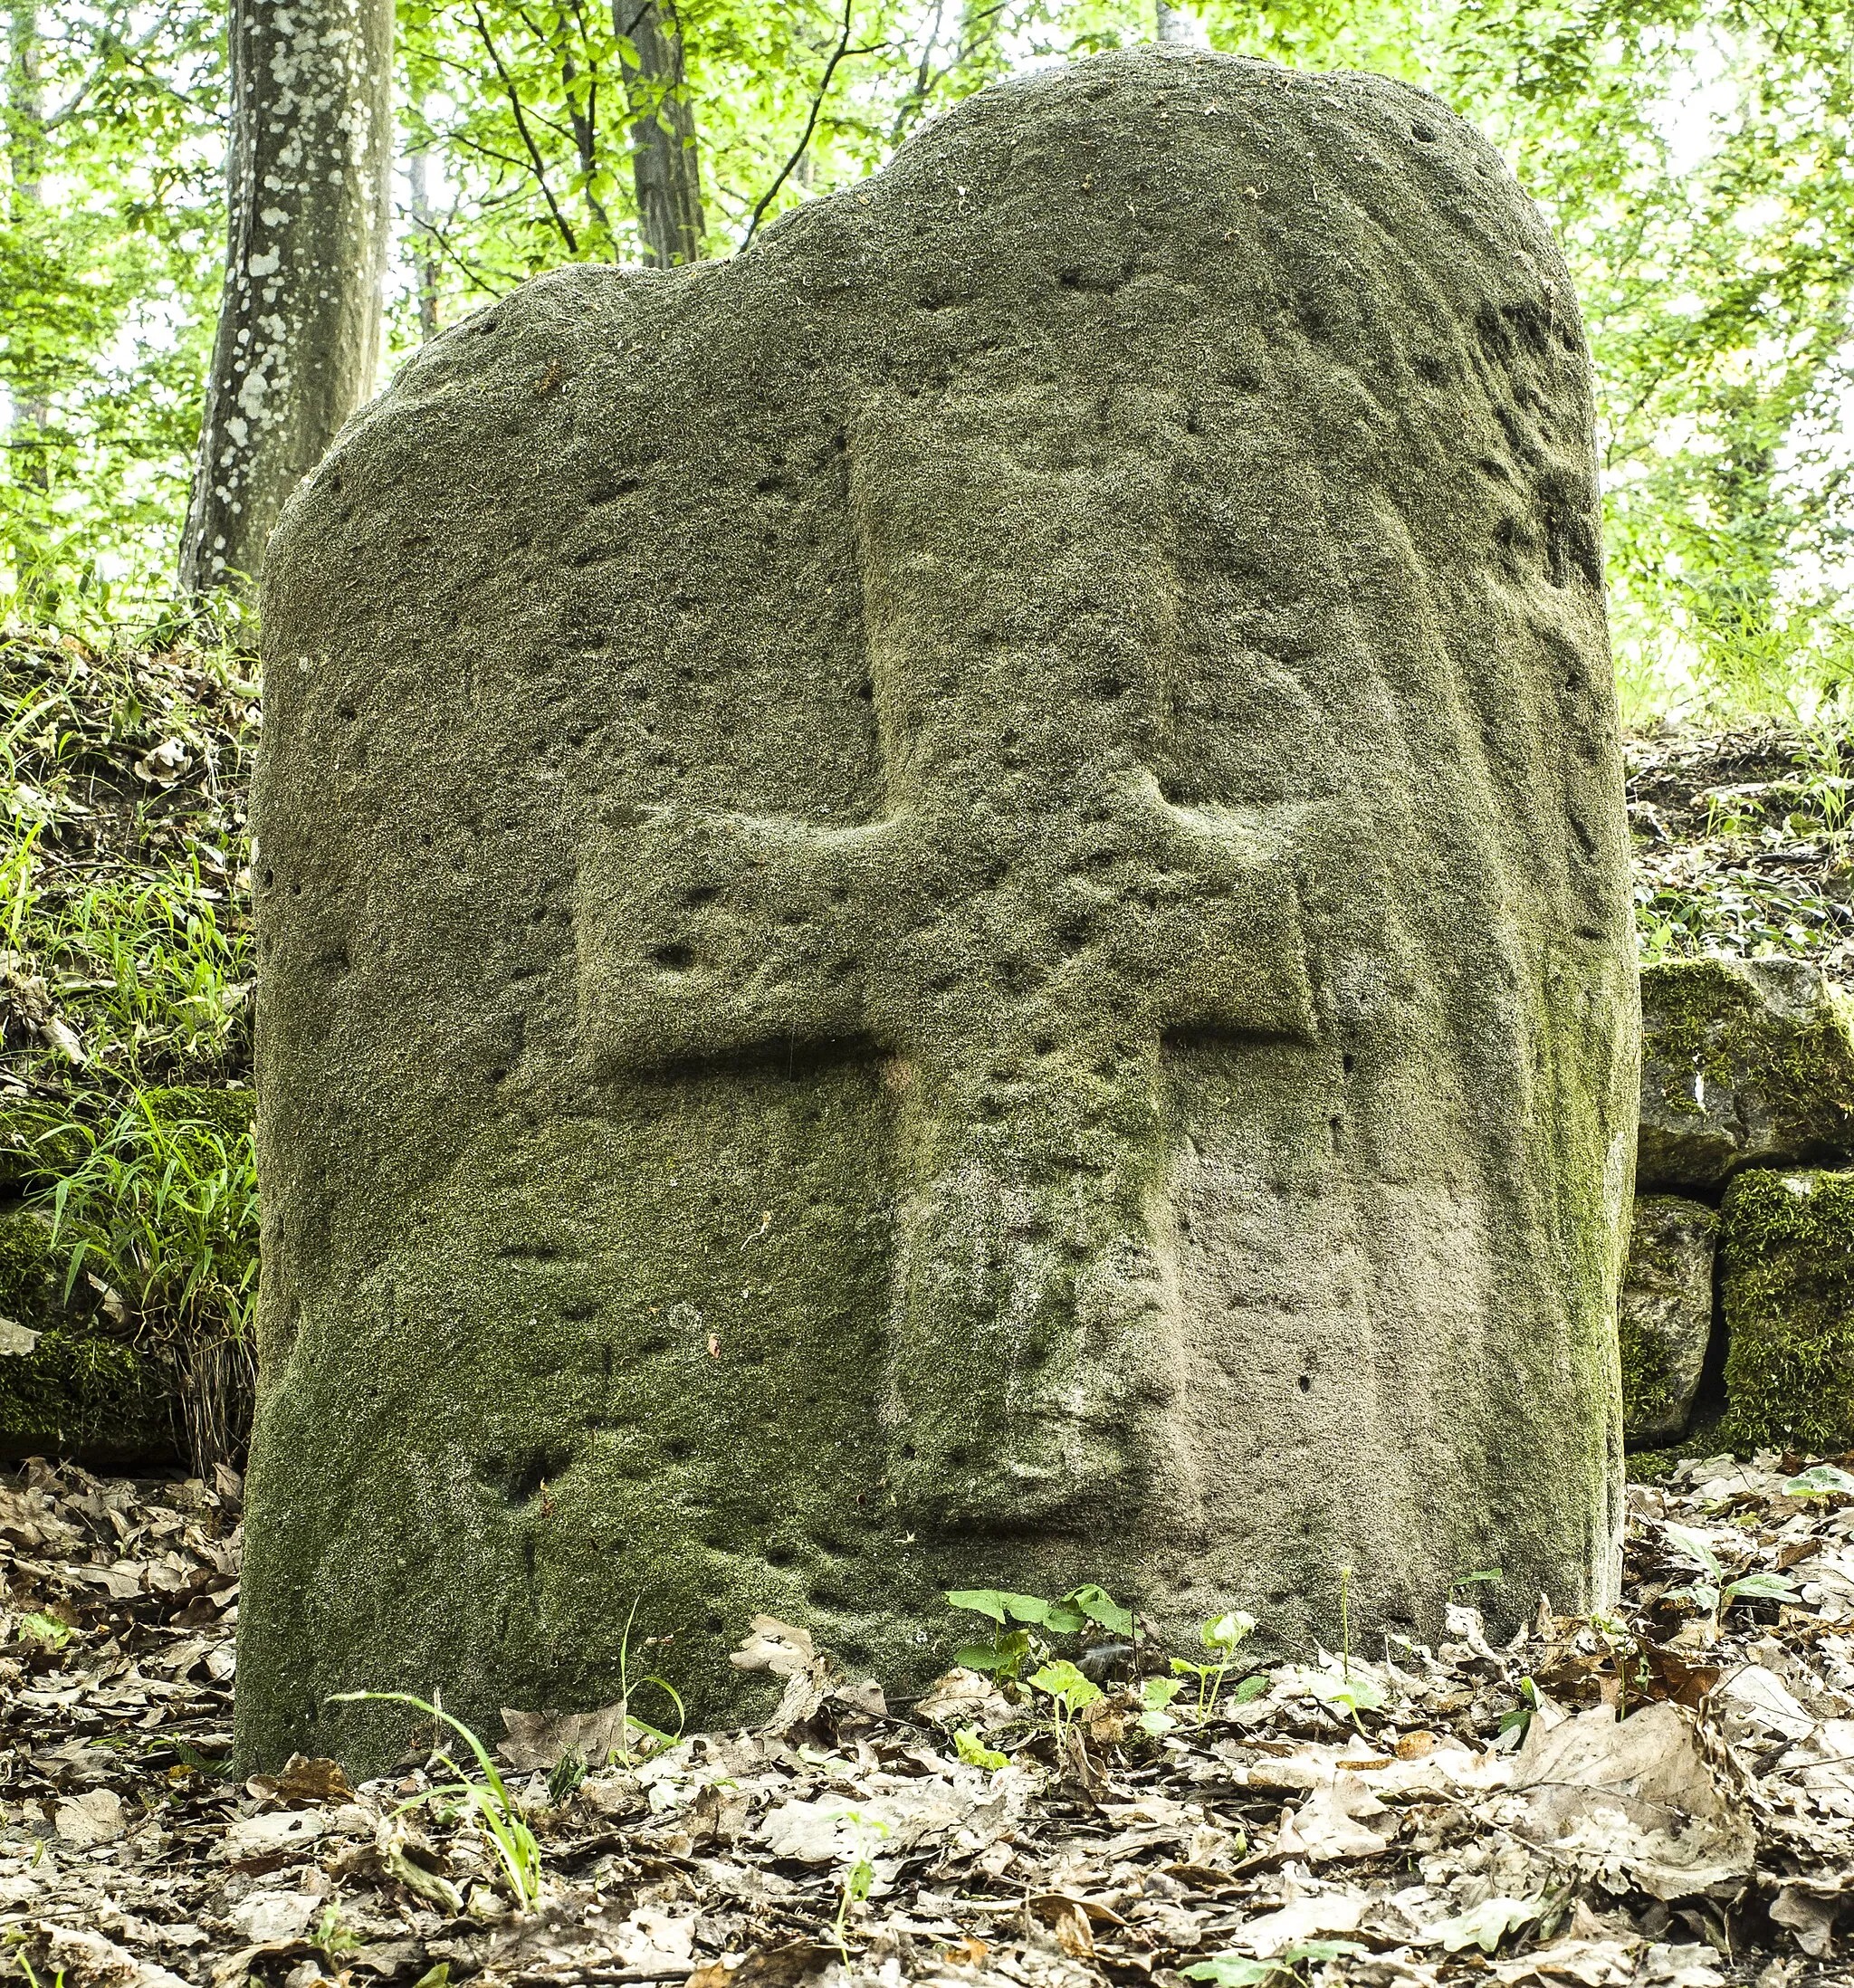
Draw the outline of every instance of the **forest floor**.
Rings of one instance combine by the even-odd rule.
[[[1161,1654],[1140,1643],[1058,1723],[1046,1691],[1014,1704],[987,1677],[955,1669],[922,1701],[891,1708],[874,1681],[842,1677],[803,1635],[761,1620],[743,1655],[787,1680],[779,1712],[762,1728],[655,1744],[621,1714],[516,1717],[501,1735],[502,1796],[454,1737],[464,1776],[418,1751],[386,1778],[350,1788],[332,1761],[295,1759],[280,1773],[239,1781],[228,1766],[240,1547],[238,1481],[130,1484],[34,1463],[0,1496],[9,1638],[0,1661],[5,1786],[0,1866],[0,1969],[39,1988],[483,1983],[768,1988],[932,1982],[942,1988],[1328,1984],[1791,1988],[1849,1979],[1834,1933],[1854,1907],[1854,1476],[1770,1457],[1691,1461],[1671,1480],[1630,1488],[1625,1594],[1613,1617],[1538,1620],[1505,1646],[1490,1643],[1466,1585],[1436,1649],[1400,1644],[1251,1670],[1242,1647],[1184,1653],[1229,1668],[1174,1683]]]
[[[1848,1982],[1834,1926],[1854,1888],[1854,1495],[1794,1483],[1803,1459],[1696,1459],[1631,1491],[1627,1589],[1613,1619],[1539,1621],[1511,1648],[1489,1647],[1465,1588],[1441,1645],[1246,1674],[1241,1648],[1200,1718],[1197,1679],[1165,1710],[1156,1677],[1114,1679],[1057,1735],[1048,1696],[1014,1706],[976,1678],[903,1710],[775,1634],[758,1649],[789,1677],[785,1716],[766,1731],[686,1739],[655,1756],[630,1726],[524,1727],[509,1783],[539,1863],[503,1869],[479,1796],[428,1798],[449,1776],[421,1757],[357,1790],[325,1761],[240,1784],[228,1767],[240,1535],[237,1475],[225,1465],[184,1482],[108,1480],[35,1461],[0,1485],[0,1976],[37,1988],[234,1988],[484,1981],[790,1988],[931,1980],[946,1988],[1059,1988],[1191,1978],[1227,1987],[1468,1982],[1649,1988]],[[145,1085],[249,1082],[251,954],[244,798],[262,715],[248,659],[177,643],[153,650],[0,636],[0,873],[10,884],[0,967],[0,1174],[28,1206],[120,1196],[126,1181],[177,1178],[132,1104]],[[1632,741],[1629,788],[1643,957],[1789,951],[1854,980],[1853,787],[1833,742],[1749,733]],[[127,1333],[200,1323],[238,1339],[248,1304],[256,1220],[247,1151],[208,1152],[177,1221],[139,1233],[101,1209],[85,1233]]]

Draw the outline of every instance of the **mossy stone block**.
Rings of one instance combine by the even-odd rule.
[[[100,1465],[167,1457],[173,1449],[173,1431],[159,1370],[129,1343],[108,1332],[104,1323],[65,1310],[46,1225],[31,1213],[0,1215],[0,1456],[14,1458],[33,1454],[75,1457]]]
[[[1854,1158],[1854,1008],[1811,962],[1784,959],[1683,961],[1654,964],[1642,970],[1642,1098],[1637,1161],[1638,1185],[1648,1190],[1717,1190],[1731,1174],[1745,1166],[1779,1167]]]
[[[72,1122],[65,1107],[48,1100],[33,1099],[0,1103],[0,1192],[22,1193],[56,1171],[79,1163],[85,1150],[82,1133]]]
[[[1718,1218],[1715,1210],[1702,1203],[1677,1197],[1642,1196],[1634,1204],[1629,1259],[1619,1305],[1625,1436],[1632,1446],[1649,1447],[1677,1441],[1685,1434],[1703,1376],[1713,1330],[1715,1247]]]
[[[250,1089],[199,1086],[169,1086],[147,1090],[140,1094],[150,1117],[157,1125],[167,1131],[191,1125],[204,1125],[229,1144],[251,1132],[255,1115],[255,1093]]]
[[[1741,1449],[1768,1445],[1835,1453],[1854,1446],[1854,1173],[1754,1171],[1736,1177],[1725,1194],[1720,1238],[1724,1322],[1729,1338],[1725,1367],[1727,1417],[1722,1438]]]
[[[754,1701],[727,1653],[764,1610],[903,1690],[945,1663],[958,1635],[941,1589],[1109,1587],[1190,1648],[1207,1614],[1247,1607],[1277,1648],[1336,1647],[1346,1564],[1352,1626],[1439,1629],[1451,1581],[1500,1564],[1508,1618],[1607,1605],[1618,1584],[1621,1445],[1615,1309],[1639,1084],[1628,846],[1601,582],[1587,352],[1563,260],[1497,153],[1431,97],[1400,84],[1149,46],[1005,82],[950,110],[867,185],[804,204],[730,262],[658,272],[579,265],[540,278],[431,341],[303,484],[266,554],[266,739],[255,803],[264,1266],[236,1716],[245,1760],[330,1753],[370,1768],[404,1744],[395,1713],[328,1702],[351,1687],[414,1687],[488,1728],[503,1707],[609,1706],[628,1624],[700,1723],[740,1721]]]

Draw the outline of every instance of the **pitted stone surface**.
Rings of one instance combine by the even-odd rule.
[[[1106,1584],[1173,1628],[1239,1603],[1285,1645],[1336,1630],[1339,1565],[1354,1566],[1353,1620],[1431,1624],[1462,1570],[1501,1564],[1512,1610],[1602,1600],[1614,1582],[1620,1421],[1613,1307],[1636,1101],[1634,994],[1617,734],[1601,609],[1584,344],[1556,252],[1492,150],[1430,100],[1395,84],[1149,48],[1005,85],[951,112],[867,186],[803,207],[733,263],[655,273],[579,268],[542,279],[433,342],[304,486],[267,560],[268,746],[258,805],[266,1282],[240,1677],[244,1754],[391,1751],[387,1723],[322,1704],[341,1687],[436,1685],[463,1714],[610,1704],[626,1623],[703,1719],[741,1716],[725,1651],[756,1611],[785,1617],[898,1687],[944,1658],[943,1586]]]
[[[1622,1362],[1625,1436],[1631,1445],[1644,1448],[1677,1442],[1686,1434],[1706,1366],[1713,1330],[1716,1211],[1702,1203],[1672,1196],[1640,1196],[1635,1201],[1628,1264],[1619,1304],[1619,1328]]]

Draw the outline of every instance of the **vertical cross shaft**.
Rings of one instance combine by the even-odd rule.
[[[1144,1429],[1168,1395],[1176,1353],[1165,1215],[1168,1156],[1159,1057],[1168,1031],[1312,1039],[1317,1028],[1298,924],[1288,819],[1270,810],[1190,809],[1167,802],[1150,767],[1167,713],[1173,571],[1141,507],[1164,466],[1103,441],[1102,461],[1057,473],[1014,459],[1008,436],[865,418],[853,483],[886,805],[883,818],[853,828],[681,809],[616,811],[588,844],[578,885],[581,1015],[596,1072],[861,1041],[894,1058],[902,1103],[887,1414],[893,1432],[892,1491],[926,1523],[1010,1525],[1136,1494],[1156,1459]],[[1028,597],[1009,587],[1033,537],[1045,583]],[[979,527],[1002,514],[1018,526],[1008,559]]]

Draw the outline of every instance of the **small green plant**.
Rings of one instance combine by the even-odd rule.
[[[33,1612],[21,1618],[19,1627],[21,1631],[54,1651],[61,1650],[71,1641],[76,1632],[71,1626],[44,1614]]]
[[[1182,1678],[1174,1677],[1148,1677],[1141,1681],[1139,1725],[1149,1735],[1159,1736],[1174,1729],[1179,1722],[1169,1707],[1184,1687]]]
[[[1854,1493],[1854,1476],[1834,1465],[1823,1463],[1813,1466],[1787,1480],[1782,1486],[1782,1494],[1792,1497],[1822,1499]]]
[[[654,1686],[667,1696],[675,1708],[678,1724],[674,1735],[638,1718],[631,1712],[632,1686],[627,1669],[637,1602],[634,1598],[621,1638],[620,1653],[620,1703],[624,1708],[616,1757],[620,1764],[627,1768],[633,1764],[629,1734],[635,1729],[646,1736],[653,1753],[663,1752],[678,1742],[686,1725],[686,1709],[678,1691],[659,1674],[651,1673],[638,1679],[636,1688]]]
[[[1205,1649],[1217,1654],[1202,1664],[1181,1658],[1171,1658],[1171,1668],[1177,1677],[1194,1677],[1198,1681],[1198,1724],[1201,1728],[1214,1713],[1225,1677],[1233,1663],[1237,1649],[1256,1630],[1255,1619],[1243,1611],[1232,1610],[1199,1625],[1199,1639]]]
[[[1539,1687],[1530,1676],[1523,1676],[1519,1682],[1517,1704],[1502,1716],[1498,1729],[1501,1736],[1516,1730],[1519,1741],[1524,1741],[1534,1719],[1541,1708],[1542,1697]]]
[[[1293,1988],[1306,1982],[1305,1967],[1311,1963],[1324,1962],[1363,1954],[1368,1950],[1360,1943],[1349,1941],[1309,1941],[1296,1944],[1273,1958],[1257,1960],[1231,1954],[1221,1954],[1180,1970],[1186,1978],[1209,1983],[1212,1988]]]
[[[1713,1618],[1715,1629],[1735,1601],[1753,1599],[1793,1600],[1797,1591],[1792,1583],[1781,1574],[1756,1572],[1730,1580],[1706,1536],[1691,1528],[1669,1523],[1662,1528],[1677,1554],[1697,1577],[1685,1586],[1669,1591],[1667,1600],[1689,1601]]]
[[[1357,1725],[1361,1712],[1380,1710],[1385,1702],[1384,1693],[1362,1677],[1354,1677],[1343,1673],[1309,1672],[1310,1687],[1324,1704],[1342,1712]]]
[[[342,1921],[339,1901],[331,1900],[323,1909],[314,1931],[310,1936],[309,1944],[332,1961],[358,1949],[363,1943],[361,1936]]]
[[[492,1842],[520,1910],[532,1910],[540,1899],[540,1848],[521,1807],[508,1789],[483,1743],[468,1726],[436,1705],[407,1693],[357,1691],[333,1695],[330,1704],[377,1703],[405,1705],[447,1726],[467,1742],[483,1777],[473,1780],[448,1753],[435,1749],[432,1759],[456,1777],[454,1782],[437,1786],[398,1805],[395,1815],[427,1803],[475,1814]]]
[[[887,1836],[888,1825],[879,1818],[866,1818],[855,1809],[843,1809],[836,1811],[839,1820],[850,1828],[854,1858],[846,1866],[840,1884],[838,1903],[834,1929],[836,1945],[847,1965],[846,1927],[849,1913],[868,1899],[875,1877],[869,1835]]]
[[[1451,1601],[1457,1591],[1478,1585],[1499,1585],[1504,1583],[1504,1572],[1502,1569],[1495,1568],[1477,1572],[1458,1577],[1448,1584],[1448,1592]]]
[[[1091,1622],[1122,1636],[1132,1632],[1132,1615],[1096,1583],[1083,1583],[1058,1601],[995,1590],[947,1591],[945,1601],[955,1610],[978,1614],[994,1624],[989,1643],[965,1643],[955,1651],[955,1661],[964,1668],[993,1674],[1003,1683],[1016,1684],[1027,1661],[1044,1655],[1046,1646],[1034,1633],[1037,1629],[1057,1636],[1082,1632]]]
[[[555,1763],[548,1774],[547,1788],[550,1804],[557,1808],[569,1800],[586,1778],[588,1763],[583,1754],[576,1749],[569,1747]]]
[[[1069,1659],[1058,1659],[1044,1663],[1027,1680],[1030,1687],[1051,1699],[1058,1747],[1064,1739],[1066,1724],[1086,1706],[1101,1699],[1104,1692]]]
[[[961,1763],[996,1773],[1008,1764],[1008,1756],[1001,1752],[987,1747],[980,1737],[971,1728],[962,1727],[955,1731],[954,1737],[957,1757]]]

